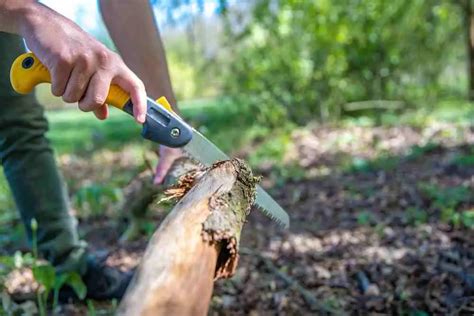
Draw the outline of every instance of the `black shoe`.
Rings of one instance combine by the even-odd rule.
[[[87,272],[81,277],[87,289],[86,298],[97,300],[108,300],[115,299],[120,300],[124,295],[127,288],[133,276],[133,272],[123,272],[115,268],[110,267],[105,264],[104,260],[98,260],[89,256],[87,263]],[[73,290],[68,286],[64,286],[60,291],[60,301],[65,302],[78,299]]]

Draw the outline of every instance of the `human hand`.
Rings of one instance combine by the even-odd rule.
[[[182,150],[178,148],[172,148],[160,145],[158,152],[159,156],[159,160],[155,170],[154,183],[156,185],[162,184],[171,167],[176,159],[180,158],[183,154]]]
[[[61,96],[65,102],[78,102],[79,108],[87,112],[92,111],[100,119],[105,119],[108,115],[108,107],[104,104],[111,84],[116,84],[129,93],[133,104],[133,113],[136,120],[140,123],[144,123],[146,114],[146,93],[142,81],[127,67],[118,54],[109,50],[101,43],[85,32],[75,23],[39,3],[30,3],[30,9],[24,11],[18,33],[24,37],[28,46],[48,69],[51,75],[52,84],[51,90],[54,95]]]

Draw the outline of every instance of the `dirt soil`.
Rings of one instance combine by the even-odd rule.
[[[463,186],[467,191],[469,196],[455,203],[455,212],[474,210],[474,167],[465,167],[452,163],[457,156],[474,152],[474,129],[467,127],[446,129],[443,125],[432,129],[394,128],[315,128],[293,135],[294,145],[289,152],[286,160],[296,162],[305,170],[303,177],[289,180],[283,185],[269,191],[290,214],[292,227],[287,231],[281,230],[256,210],[252,212],[242,234],[241,260],[236,274],[232,279],[217,281],[209,315],[258,315],[263,314],[316,315],[385,315],[389,314],[424,315],[474,315],[474,230],[443,219],[443,194],[438,199],[423,188],[428,184],[440,190]],[[146,245],[146,238],[124,245],[117,244],[118,235],[116,227],[105,219],[101,222],[80,224],[92,248],[110,250],[109,263],[127,270],[137,265]],[[272,167],[263,166],[255,173],[262,173],[269,182],[263,182],[264,186],[271,184]],[[86,308],[77,306],[63,306],[66,314],[80,313]],[[165,216],[160,212],[151,214],[157,223]],[[382,154],[384,160],[374,160]]]

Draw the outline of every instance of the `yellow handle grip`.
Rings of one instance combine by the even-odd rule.
[[[10,79],[13,89],[20,94],[27,94],[31,92],[35,86],[41,83],[51,83],[51,77],[48,70],[33,53],[25,53],[16,58],[12,65],[10,72]],[[127,92],[126,92],[117,85],[111,85],[106,99],[105,103],[115,107],[122,110],[129,100],[130,98]]]

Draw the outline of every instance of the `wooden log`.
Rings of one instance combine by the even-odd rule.
[[[255,197],[255,185],[257,181],[247,166],[239,160],[235,159],[217,163],[203,173],[193,172],[182,177],[175,188],[169,191],[174,195],[182,198],[156,231],[150,241],[140,266],[119,308],[118,315],[206,315],[211,297],[214,279],[230,277],[235,271],[238,260],[238,246],[241,230]]]

